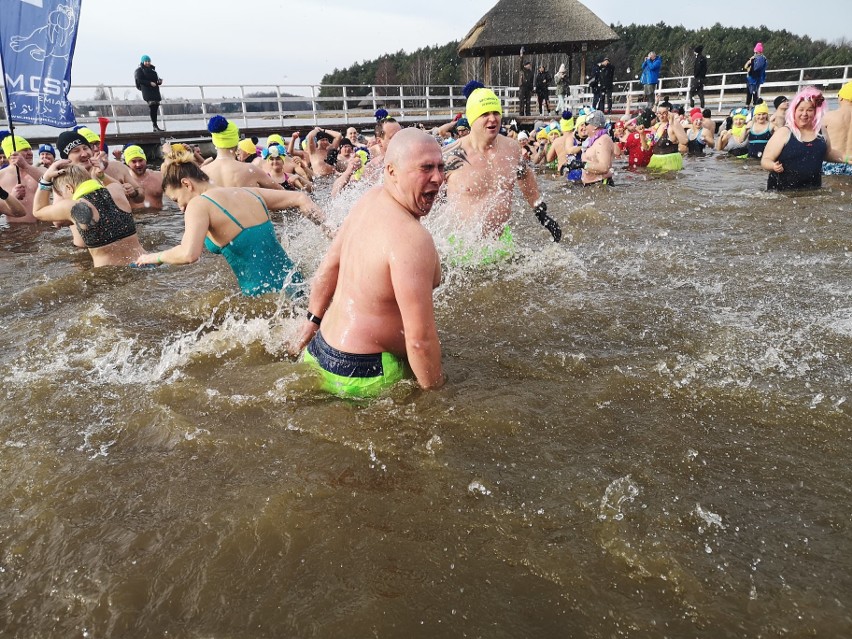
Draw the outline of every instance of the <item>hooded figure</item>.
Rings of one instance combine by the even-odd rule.
[[[157,124],[157,120],[158,108],[161,101],[160,86],[162,82],[151,62],[151,58],[143,54],[140,64],[136,69],[134,74],[136,88],[142,92],[143,98],[149,105],[151,121],[153,125],[154,131],[161,131]]]

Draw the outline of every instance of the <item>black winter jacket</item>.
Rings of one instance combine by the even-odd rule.
[[[143,98],[146,102],[161,102],[161,96],[159,87],[160,79],[153,65],[147,67],[141,64],[135,69],[135,82],[137,89],[142,92]],[[157,86],[151,86],[151,82],[157,83]]]

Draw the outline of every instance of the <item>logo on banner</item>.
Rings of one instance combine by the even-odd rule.
[[[75,46],[81,0],[19,0],[16,9],[7,9],[0,31],[9,114],[12,120],[61,127],[73,126],[76,122],[72,106],[67,98],[70,82],[71,62]]]

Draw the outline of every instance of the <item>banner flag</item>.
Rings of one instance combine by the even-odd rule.
[[[11,122],[47,125],[60,128],[69,128],[77,123],[67,95],[71,85],[71,70],[82,0],[2,0],[3,14],[0,24],[0,55],[2,59],[3,83],[5,87],[7,116]]]

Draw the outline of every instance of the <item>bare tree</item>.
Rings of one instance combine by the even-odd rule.
[[[431,84],[434,65],[434,60],[432,56],[420,54],[412,61],[408,71],[407,78],[409,83],[416,86],[418,94],[423,95],[427,86]],[[420,106],[425,106],[425,99],[417,101]]]

